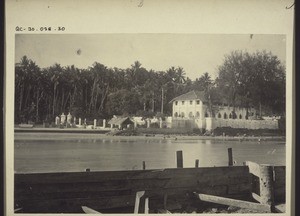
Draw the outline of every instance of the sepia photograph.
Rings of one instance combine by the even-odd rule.
[[[285,176],[286,150],[285,127],[286,74],[285,63],[286,40],[284,35],[227,34],[35,34],[18,34],[15,39],[14,168],[15,175],[14,208],[17,213],[210,213],[248,213],[285,212]]]
[[[238,0],[190,0],[182,1],[132,0],[100,1],[88,0],[84,3],[78,0],[27,1],[6,1],[5,107],[4,135],[5,145],[5,203],[7,216],[37,215],[138,214],[260,215],[293,215],[293,166],[293,154],[295,148],[293,122],[294,117],[293,104],[294,73],[293,60],[293,0],[256,1]]]

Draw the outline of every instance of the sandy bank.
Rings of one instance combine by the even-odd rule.
[[[282,136],[273,136],[259,137],[251,136],[247,137],[211,136],[189,135],[166,135],[160,134],[150,135],[124,136],[119,136],[109,135],[102,131],[100,132],[96,130],[82,129],[83,130],[77,129],[55,129],[60,132],[56,132],[55,130],[43,131],[38,131],[31,129],[30,131],[28,128],[26,132],[22,131],[15,131],[15,140],[59,140],[63,139],[66,140],[101,139],[109,138],[111,140],[145,140],[153,139],[158,140],[156,139],[183,140],[232,140],[239,141],[254,140],[261,141],[277,140],[284,141],[286,137]]]

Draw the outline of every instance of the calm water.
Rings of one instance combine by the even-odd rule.
[[[15,137],[15,171],[19,173],[32,172],[51,172],[74,171],[84,171],[87,167],[94,171],[119,170],[136,170],[142,168],[142,161],[146,161],[146,169],[167,168],[176,168],[176,151],[183,150],[184,167],[194,167],[196,159],[199,159],[199,163],[201,167],[219,166],[226,166],[228,162],[227,149],[232,147],[234,160],[236,161],[236,165],[242,165],[244,161],[251,161],[263,164],[285,165],[285,145],[283,141],[264,141],[260,143],[256,141],[249,141],[209,140],[196,140],[166,139],[136,138],[132,137],[128,138],[122,138],[90,135],[86,134],[82,135],[60,134],[43,135],[17,134]]]

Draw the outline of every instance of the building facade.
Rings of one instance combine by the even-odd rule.
[[[251,129],[260,129],[264,128],[269,129],[278,129],[278,121],[274,120],[259,120],[256,118],[257,114],[255,109],[251,108],[234,107],[209,104],[207,100],[203,91],[190,91],[171,100],[172,106],[172,127],[186,127],[197,128],[210,131],[218,127],[246,128]]]

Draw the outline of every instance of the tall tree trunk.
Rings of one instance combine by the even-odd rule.
[[[86,86],[85,93],[85,111],[87,109],[88,105],[88,98],[87,93],[88,95],[88,90]]]
[[[232,101],[233,113],[235,113],[235,109],[236,103],[235,105],[236,99],[236,91],[234,91]]]
[[[95,79],[92,87],[92,90],[90,100],[89,107],[88,111],[89,109],[89,113],[90,113],[93,105],[94,99],[93,101],[95,88],[96,82],[96,81]]]
[[[26,95],[24,104],[26,108],[27,105],[28,107],[28,100],[30,95],[31,89],[31,85],[28,86],[30,87],[28,87]]]
[[[39,91],[40,92],[39,88],[38,88],[36,96],[36,122],[38,122],[39,116],[38,118],[39,112],[39,93],[40,95]]]
[[[19,110],[21,113],[22,109],[22,105],[23,97],[24,88],[24,84],[23,82],[20,93],[19,106]]]
[[[152,104],[152,112],[156,111],[155,110],[155,104],[154,93],[153,91]]]
[[[63,87],[62,90],[62,94],[61,107],[60,111],[63,111],[64,109],[63,104],[64,106],[64,102],[65,92]]]
[[[259,103],[259,113],[260,111],[259,115],[261,119],[262,116],[262,109],[261,100]]]
[[[162,87],[162,93],[161,106],[161,112],[163,115],[164,109],[164,90]]]
[[[102,96],[100,105],[98,111],[98,112],[103,111],[104,107],[104,101],[106,100],[109,90],[109,85],[107,85],[106,89],[103,96]]]
[[[69,93],[65,101],[64,102],[63,106],[63,110],[66,110],[66,106],[68,101],[70,97],[70,94],[72,93]]]
[[[70,108],[69,106],[70,113],[72,109],[74,104],[75,99],[76,87],[75,85],[74,90],[72,95],[71,93],[70,100]]]
[[[52,110],[52,114],[54,117],[55,110],[56,96],[56,83],[54,83],[53,94],[53,101]]]
[[[96,94],[94,96],[94,100],[92,108],[92,110],[94,113],[97,109],[97,106],[99,93],[99,89],[97,86],[96,90]]]
[[[48,109],[49,111],[46,117],[47,118],[51,113],[51,98],[49,97]]]

